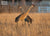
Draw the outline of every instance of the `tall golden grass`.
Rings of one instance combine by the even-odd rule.
[[[0,36],[50,36],[50,13],[31,13],[27,14],[32,18],[33,23],[29,25],[28,23],[26,24],[19,23],[18,25],[20,25],[18,28],[16,21],[15,23],[15,18],[19,15],[21,14],[19,13],[8,13],[10,14],[6,13],[1,13],[0,16]]]

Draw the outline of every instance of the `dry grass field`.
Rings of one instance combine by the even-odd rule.
[[[23,24],[19,23],[18,25],[19,25],[18,27],[16,21],[15,23],[15,18],[21,13],[8,13],[10,14],[6,13],[1,13],[0,16],[0,36],[50,36],[50,13],[29,13],[29,15],[32,19],[33,22],[31,22],[33,23],[29,25],[27,22],[27,24]]]

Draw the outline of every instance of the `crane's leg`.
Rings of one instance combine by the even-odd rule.
[[[25,24],[26,26],[26,21]]]
[[[30,21],[28,24],[29,28],[30,26]]]
[[[25,21],[23,21],[22,24],[23,26],[25,23]]]
[[[18,26],[18,21],[17,23],[17,28]]]
[[[18,26],[18,21],[17,23],[17,28]]]
[[[16,24],[16,30],[18,27],[18,21]]]

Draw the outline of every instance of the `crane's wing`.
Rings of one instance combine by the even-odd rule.
[[[27,17],[25,19],[26,22],[28,22],[32,23],[32,18],[31,17],[27,15]]]

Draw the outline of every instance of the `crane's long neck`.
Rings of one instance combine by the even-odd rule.
[[[33,6],[31,4],[31,6],[25,14],[28,15],[28,14]]]

